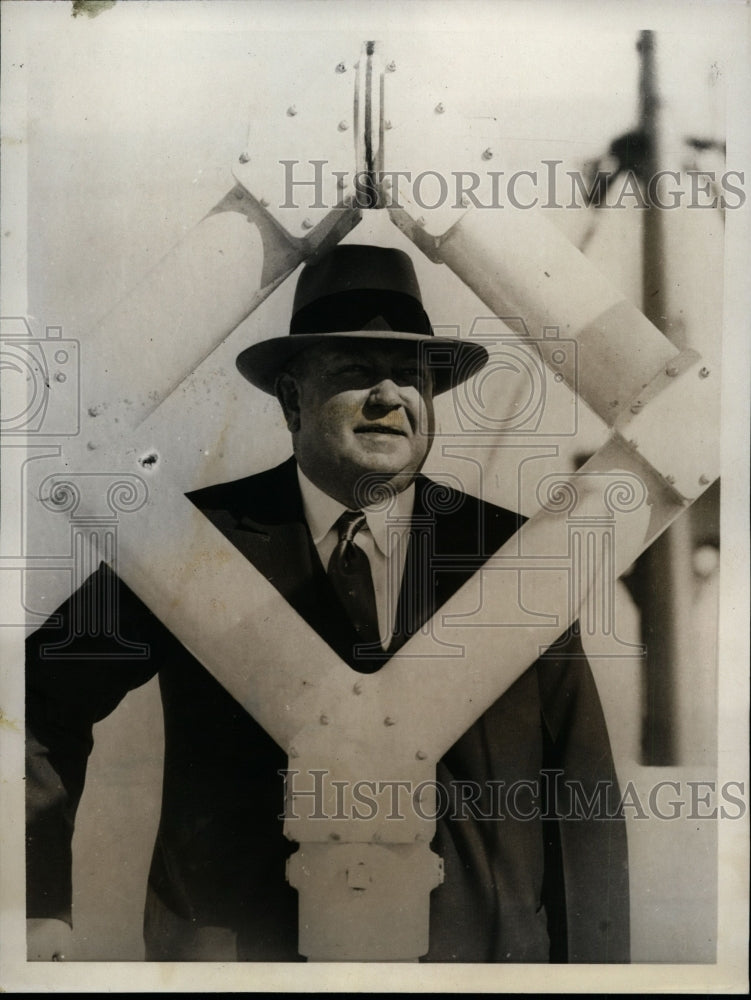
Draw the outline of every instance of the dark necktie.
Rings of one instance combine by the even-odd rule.
[[[381,651],[375,594],[369,560],[366,554],[353,540],[358,531],[366,525],[366,518],[363,512],[344,511],[336,523],[339,539],[328,564],[328,576],[357,633],[359,644],[374,644]]]

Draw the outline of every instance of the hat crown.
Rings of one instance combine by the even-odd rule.
[[[290,335],[343,332],[361,330],[395,331],[431,336],[433,331],[422,304],[421,294],[412,259],[403,251],[392,248],[353,244],[338,246],[303,269],[297,285],[289,331]]]
[[[293,306],[293,315],[316,300],[334,294],[357,291],[378,291],[395,292],[409,295],[422,305],[421,293],[412,260],[406,252],[395,248],[356,244],[340,244],[330,250],[317,261],[308,263],[301,273],[296,289]]]

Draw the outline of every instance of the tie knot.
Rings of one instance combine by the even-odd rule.
[[[351,543],[354,537],[366,524],[366,515],[361,511],[344,511],[338,519],[336,525],[338,532],[339,543],[343,544]]]

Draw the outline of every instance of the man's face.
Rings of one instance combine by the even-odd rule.
[[[398,491],[408,486],[428,455],[434,427],[432,372],[420,361],[416,343],[387,343],[363,340],[312,347],[295,359],[291,374],[280,377],[279,394],[293,438],[295,455],[303,472],[322,490],[349,506],[357,499],[357,483],[391,482]]]

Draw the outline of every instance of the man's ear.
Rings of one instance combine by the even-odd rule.
[[[277,396],[283,411],[288,430],[292,433],[296,433],[300,428],[299,387],[293,376],[288,373],[284,372],[278,376],[275,388]]]

